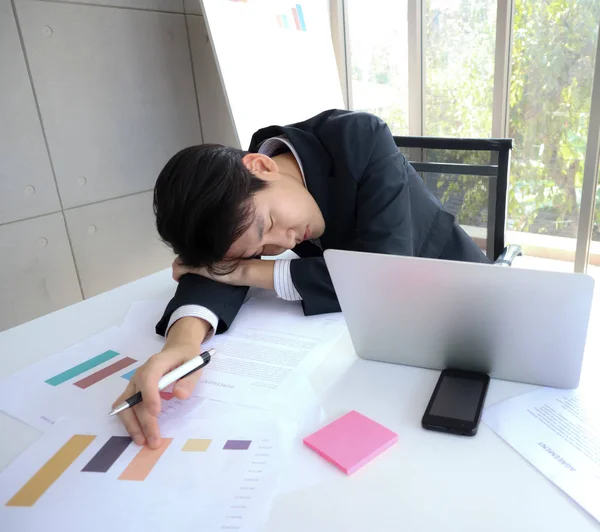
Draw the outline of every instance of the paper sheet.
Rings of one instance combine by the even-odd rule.
[[[217,354],[203,373],[195,393],[208,398],[262,406],[277,394],[309,375],[343,332],[345,325],[340,314],[308,317],[303,315],[300,307],[281,300],[273,300],[266,303],[258,299],[251,299],[243,307],[230,330],[225,334],[214,337],[205,347],[215,347]]]
[[[226,334],[216,336],[202,348],[215,347],[217,354],[205,370],[194,393],[195,396],[262,408],[266,408],[282,391],[293,386],[311,373],[341,335],[346,326],[341,313],[308,317],[304,316],[299,302],[288,302],[277,298],[272,291],[250,290],[249,299],[242,307],[232,326]],[[160,318],[167,302],[161,299],[133,303],[123,323],[123,329],[133,334],[146,335]]]
[[[260,293],[243,306],[231,330],[210,342],[217,348],[217,354],[204,372],[191,400],[179,401],[166,393],[160,418],[161,427],[169,422],[186,416],[202,406],[207,412],[210,406],[206,399],[272,411],[279,405],[284,404],[283,410],[289,409],[283,397],[310,373],[343,331],[344,323],[340,315],[304,317],[299,306]],[[134,303],[121,328],[113,327],[0,381],[0,409],[40,430],[45,430],[61,417],[105,418],[113,402],[123,391],[127,383],[126,378],[149,357],[162,349],[165,340],[153,333],[153,325],[164,309],[164,301],[153,300]],[[292,401],[296,408],[305,409],[305,401]]]
[[[123,377],[143,363],[148,357],[162,349],[162,341],[155,335],[127,335],[117,327],[113,327],[84,341],[5,378],[0,381],[0,409],[40,430],[45,430],[61,417],[77,417],[102,418],[106,417],[112,403],[123,391],[128,381]],[[95,358],[110,351],[115,355],[105,360]],[[87,378],[83,385],[88,387],[82,388],[76,384]],[[114,372],[106,375],[99,373],[103,371]],[[130,364],[119,369],[119,364]]]
[[[129,442],[123,429],[115,419],[104,423],[72,419],[58,422],[0,474],[0,521],[7,530],[43,530],[49,527],[66,532],[119,530],[128,529],[195,531],[212,532],[228,529],[248,532],[262,530],[289,448],[289,437],[284,429],[272,421],[248,424],[239,419],[221,425],[213,421],[189,419],[170,431],[160,451],[150,451]]]
[[[483,421],[541,472],[594,517],[600,521],[600,394],[592,391],[547,389],[545,388],[504,401],[486,409],[483,415]]]
[[[262,409],[212,400],[198,399],[200,403],[185,414],[196,419],[224,420],[241,418],[249,422],[259,422],[266,419],[275,419],[291,431],[291,447],[289,464],[283,472],[283,477],[276,494],[292,493],[336,478],[337,471],[324,461],[315,458],[315,454],[302,443],[303,437],[315,431],[326,423],[326,415],[320,402],[308,381],[302,380],[283,394],[266,409]],[[179,418],[174,417],[161,424],[161,433],[166,434],[165,427],[169,427],[171,423],[179,423]]]

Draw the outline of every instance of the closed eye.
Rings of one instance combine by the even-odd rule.
[[[258,251],[257,252],[255,256],[257,258],[259,258],[265,254],[265,246],[261,246],[263,247]],[[267,230],[267,232],[271,231],[274,225],[274,221],[271,215],[270,218],[270,226]]]

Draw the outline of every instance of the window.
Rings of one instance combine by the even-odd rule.
[[[461,0],[425,0],[423,8],[424,42],[424,103],[425,107],[424,132],[425,136],[472,137],[490,138],[492,129],[492,115],[496,18],[496,0],[465,1]]]
[[[353,108],[378,115],[386,121],[395,135],[408,135],[408,45],[407,0],[348,0],[349,38],[350,43]]]
[[[600,2],[595,0],[344,0],[348,22],[347,46],[351,55],[351,87],[353,108],[374,113],[386,120],[396,135],[422,134],[426,136],[490,138],[493,134],[514,138],[508,198],[507,242],[523,245],[527,258],[539,259],[531,266],[572,271],[578,237],[583,238],[584,230],[578,231],[600,13]],[[486,225],[486,180],[444,174],[439,176],[423,175],[426,185],[450,208],[473,237]],[[600,187],[596,193],[589,262],[600,273]],[[465,154],[452,162],[473,164],[472,155]],[[410,118],[420,123],[409,123],[409,101],[421,109],[411,108]],[[508,34],[513,36],[509,53]],[[585,197],[588,205],[595,198]]]
[[[588,131],[596,42],[600,17],[600,3],[595,0],[568,2],[549,0],[516,0],[513,31],[512,68],[509,96],[509,135],[515,139],[512,162],[508,212],[509,216],[509,228],[536,234],[573,239],[568,249],[573,249],[577,233],[586,144]],[[598,238],[597,227],[594,238]]]
[[[423,0],[424,107],[423,130],[425,136],[472,138],[490,138],[492,130],[492,115],[494,76],[494,61],[496,14],[496,0],[479,0],[475,2],[460,0]],[[482,249],[486,250],[487,235],[489,179],[485,177],[450,175],[443,174],[438,176],[422,175],[427,187],[457,219]],[[455,152],[428,153],[428,160],[469,164],[489,164],[489,152]]]

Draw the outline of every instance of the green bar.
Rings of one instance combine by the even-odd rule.
[[[103,353],[81,363],[45,381],[48,385],[56,386],[65,382],[119,355],[119,353],[111,350],[109,350]]]

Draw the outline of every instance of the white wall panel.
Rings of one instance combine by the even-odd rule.
[[[186,16],[188,23],[190,42],[200,109],[204,142],[218,143],[238,147],[233,123],[229,114],[227,103],[212,48],[208,38],[204,17],[190,15]],[[247,145],[242,148],[247,149]]]
[[[58,213],[0,226],[0,292],[1,296],[0,313],[0,330],[6,329],[81,300],[81,296],[62,214]]]
[[[44,140],[24,57],[10,0],[0,0],[0,88],[0,168],[0,223],[4,223],[58,211],[60,206],[53,176]]]
[[[169,248],[161,242],[156,231],[154,215],[152,209],[153,192],[147,192],[64,211],[84,294],[86,298],[121,285],[170,266],[174,257]]]
[[[63,204],[67,208],[151,189],[161,168],[174,153],[185,146],[201,142],[196,100],[194,93],[184,15],[26,0],[17,3],[27,53]]]
[[[183,12],[182,0],[64,0],[65,1],[71,3],[90,4],[137,9],[162,11],[179,13]],[[46,1],[61,2],[62,0],[48,0]]]

